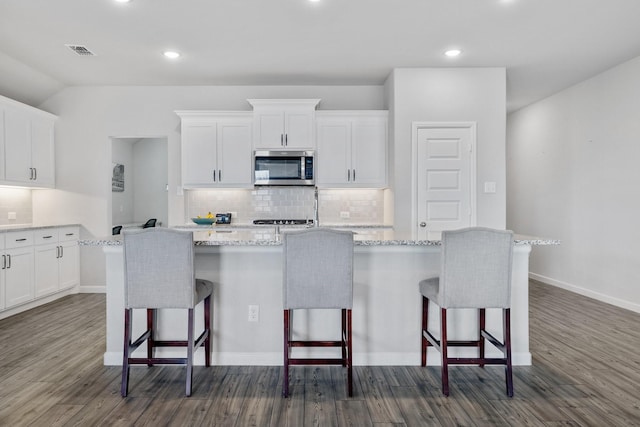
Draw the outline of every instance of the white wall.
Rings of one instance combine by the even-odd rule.
[[[640,253],[637,246],[640,241],[640,169],[638,165],[640,152],[640,57],[628,62],[510,115],[508,122],[508,226],[519,232],[561,239],[562,243],[559,247],[538,248],[532,252],[531,263],[532,277],[608,302],[640,312],[640,268]]]
[[[187,87],[72,87],[64,89],[39,107],[57,115],[56,130],[56,190],[40,191],[39,197],[33,196],[34,222],[45,215],[50,223],[78,223],[83,225],[81,238],[104,236],[110,234],[111,214],[111,137],[166,137],[168,143],[169,225],[184,223],[184,198],[176,194],[180,181],[180,120],[173,110],[250,110],[247,98],[322,98],[318,109],[383,109],[383,90],[381,86],[211,86],[203,87],[191,86]],[[81,282],[83,286],[103,286],[105,282],[104,257],[101,248],[82,247],[81,252]]]
[[[134,166],[133,170],[134,200],[134,222],[142,224],[151,218],[155,218],[165,227],[168,222],[168,192],[166,188],[168,181],[168,165],[167,142],[166,138],[145,138],[136,142],[133,146],[133,152]]]
[[[395,69],[385,86],[393,98],[389,102],[391,119],[393,126],[392,173],[394,213],[394,227],[398,230],[407,232],[412,229],[411,217],[412,187],[411,159],[412,145],[411,125],[415,121],[452,122],[477,122],[477,224],[504,229],[506,222],[505,124],[506,118],[506,77],[504,68],[442,68],[438,69]],[[497,182],[497,192],[493,194],[483,194],[484,181]]]

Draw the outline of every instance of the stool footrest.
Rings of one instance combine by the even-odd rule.
[[[341,341],[312,341],[294,340],[289,341],[289,345],[293,347],[339,347],[345,344]]]
[[[289,358],[289,365],[342,365],[346,362],[342,359],[338,358],[333,359],[329,359],[321,358],[323,359],[303,358],[305,359],[297,358]]]

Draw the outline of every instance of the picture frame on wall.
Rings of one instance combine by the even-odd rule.
[[[112,192],[124,192],[124,164],[113,163],[112,180]]]

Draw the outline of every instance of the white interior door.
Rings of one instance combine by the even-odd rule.
[[[414,134],[416,149],[416,180],[416,200],[417,238],[427,240],[429,233],[450,229],[456,229],[475,225],[475,124],[466,123],[454,124],[437,125],[421,124],[414,124]]]

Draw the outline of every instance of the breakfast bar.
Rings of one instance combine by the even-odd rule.
[[[214,281],[212,363],[219,365],[282,365],[282,253],[281,230],[277,227],[183,227],[194,231],[197,277]],[[355,365],[418,365],[420,361],[420,326],[421,300],[417,282],[439,269],[440,238],[437,232],[427,240],[414,240],[384,228],[351,227],[355,239],[354,261],[353,349]],[[516,235],[513,263],[512,298],[512,344],[514,365],[530,365],[528,307],[528,261],[532,246],[557,244],[557,241]],[[81,241],[80,245],[102,245],[106,256],[107,282],[107,338],[104,365],[120,365],[122,360],[123,314],[123,287],[124,281],[122,243],[119,236],[100,240]],[[316,310],[297,314],[294,323],[293,332],[302,337],[310,334],[331,339],[339,320],[337,313]],[[472,310],[456,310],[449,319],[450,334],[458,339],[475,338],[478,314]],[[158,319],[160,339],[180,338],[186,329],[186,317],[182,311],[161,310]],[[497,337],[502,338],[500,310],[487,310],[487,325]],[[134,334],[144,329],[145,310],[137,310],[134,319]],[[440,364],[438,352],[428,352],[428,365]],[[430,310],[430,324],[438,325],[437,310]],[[196,363],[204,365],[204,355],[200,349],[196,355]],[[167,349],[166,355],[181,350]],[[474,350],[463,348],[461,355]],[[314,350],[327,353],[333,349]],[[252,319],[248,319],[251,305]]]

